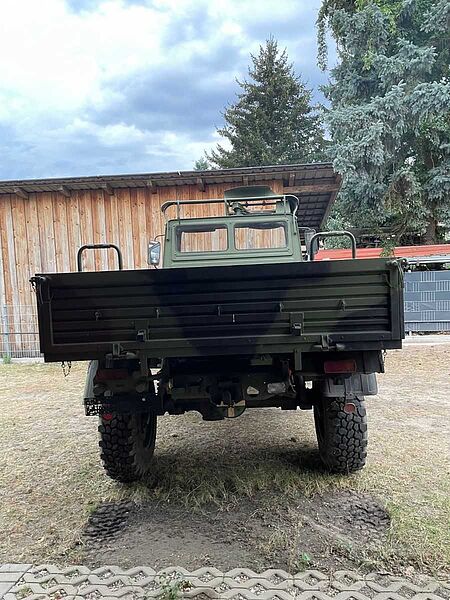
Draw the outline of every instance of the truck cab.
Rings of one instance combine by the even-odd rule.
[[[270,188],[263,186],[256,186],[251,188],[235,188],[226,194],[223,203],[225,214],[221,217],[183,218],[182,213],[187,203],[179,202],[169,202],[162,206],[163,215],[172,208],[177,208],[178,217],[167,221],[164,239],[163,268],[221,266],[238,264],[279,263],[302,260],[302,251],[296,213],[298,202],[297,197],[275,195]],[[212,200],[210,204],[217,204],[217,200]]]

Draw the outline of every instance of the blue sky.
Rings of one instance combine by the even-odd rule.
[[[2,0],[2,20],[0,24],[0,179],[10,179],[164,171],[191,169],[196,158],[218,142],[216,127],[222,125],[221,110],[234,99],[237,88],[235,78],[245,78],[250,56],[272,34],[287,51],[297,71],[310,88],[316,90],[327,78],[316,66],[316,40],[315,23],[320,0],[38,0]],[[315,100],[322,98],[315,90]]]

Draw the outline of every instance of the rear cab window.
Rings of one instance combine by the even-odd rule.
[[[234,227],[234,241],[236,250],[244,251],[247,250],[263,250],[287,248],[287,234],[285,222],[260,222],[237,224]]]
[[[203,224],[199,225],[181,225],[176,228],[176,249],[178,253],[216,252],[227,251],[229,246],[228,237],[228,228],[224,225],[208,225]]]

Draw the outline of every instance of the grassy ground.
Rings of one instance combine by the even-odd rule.
[[[410,348],[388,355],[387,374],[380,377],[380,395],[369,400],[370,449],[368,465],[362,473],[350,477],[330,476],[318,468],[311,414],[298,411],[294,413],[275,410],[248,411],[239,419],[217,423],[203,423],[197,414],[160,419],[154,473],[146,483],[127,488],[113,483],[105,476],[99,463],[95,418],[85,418],[80,404],[86,365],[76,364],[66,379],[57,365],[1,365],[0,370],[0,519],[0,562],[31,561],[42,562],[64,558],[68,562],[77,558],[73,547],[90,512],[102,501],[129,498],[142,503],[149,498],[191,507],[201,507],[214,502],[221,510],[229,510],[242,496],[253,497],[261,491],[278,506],[289,505],[300,498],[346,490],[375,495],[385,505],[391,517],[391,526],[387,539],[371,553],[370,560],[389,566],[395,563],[433,570],[450,570],[450,346]],[[291,534],[282,529],[273,533],[273,545],[284,544]],[[267,502],[261,510],[272,510]]]

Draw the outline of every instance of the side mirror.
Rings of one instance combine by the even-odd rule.
[[[161,246],[160,242],[156,241],[150,241],[148,247],[148,264],[151,265],[158,265],[160,261],[161,251]]]

